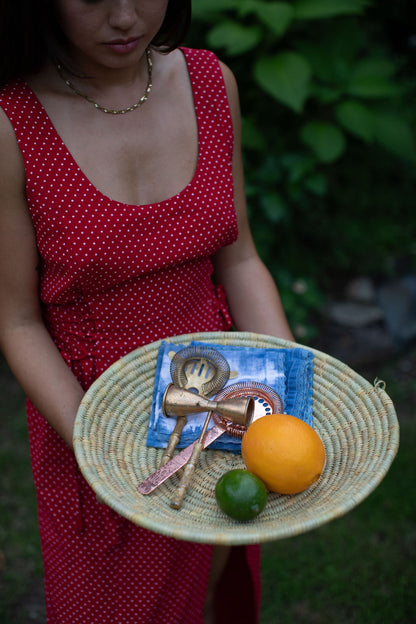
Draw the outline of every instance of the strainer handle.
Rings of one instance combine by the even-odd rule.
[[[162,456],[160,466],[162,466],[172,459],[174,451],[179,443],[181,437],[182,431],[187,421],[185,416],[179,416],[176,423],[174,428],[169,438],[168,446]]]
[[[188,488],[196,467],[198,461],[201,453],[204,447],[202,442],[198,441],[195,445],[193,449],[192,454],[189,460],[184,469],[179,486],[177,488],[174,496],[170,504],[173,509],[180,509],[183,500]]]
[[[202,430],[193,450],[190,458],[183,472],[181,480],[174,497],[171,502],[171,507],[175,509],[180,509],[182,502],[187,490],[201,453],[204,447],[203,441],[211,416],[209,412],[205,419]]]

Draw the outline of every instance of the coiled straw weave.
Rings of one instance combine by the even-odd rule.
[[[114,510],[138,525],[170,537],[202,543],[243,544],[266,542],[306,532],[344,514],[356,506],[374,490],[386,474],[397,452],[399,443],[399,428],[393,404],[383,387],[383,382],[372,385],[343,363],[314,349],[315,362],[313,387],[314,425],[324,444],[326,452],[326,463],[320,480],[306,491],[290,497],[270,493],[265,510],[254,520],[244,523],[231,520],[221,512],[215,501],[214,490],[217,480],[227,470],[244,467],[241,457],[228,452],[204,450],[181,510],[170,508],[170,501],[179,481],[180,471],[146,497],[137,492],[137,485],[158,468],[163,450],[146,447],[147,426],[151,407],[157,356],[161,342],[157,341],[134,351],[110,367],[88,390],[77,414],[74,433],[75,454],[81,471],[97,495]],[[294,347],[293,343],[263,335],[238,332],[212,332],[170,338],[170,342],[186,345],[193,340],[218,344],[266,348]]]

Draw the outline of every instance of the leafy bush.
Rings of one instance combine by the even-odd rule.
[[[322,292],[331,276],[340,272],[385,272],[396,255],[416,255],[410,228],[399,228],[400,217],[406,213],[412,221],[411,204],[407,192],[415,180],[416,148],[410,102],[411,91],[401,74],[402,62],[391,54],[366,16],[371,4],[368,0],[297,0],[282,2],[258,0],[193,0],[193,28],[188,45],[211,48],[232,68],[239,82],[243,122],[243,142],[248,203],[253,231],[259,250],[279,285],[287,312],[293,325],[305,328],[309,313],[322,303]]]

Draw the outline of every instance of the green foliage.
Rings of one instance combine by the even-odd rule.
[[[300,19],[315,19],[332,17],[337,15],[360,14],[369,3],[367,0],[299,0],[293,4],[295,4],[295,9],[296,17]]]
[[[259,86],[266,92],[280,102],[297,112],[302,111],[310,89],[311,72],[310,67],[305,58],[298,54],[289,51],[277,54],[271,57],[264,56],[259,58],[254,67],[254,76]]]
[[[228,55],[238,55],[243,53],[249,51],[258,44],[261,38],[261,29],[255,26],[244,26],[230,20],[221,23],[210,31],[208,38],[209,45],[213,48],[222,47],[226,47]]]
[[[300,135],[303,142],[309,146],[319,160],[325,163],[330,163],[339,158],[345,150],[346,142],[343,132],[333,124],[327,122],[317,121],[310,121],[301,128]]]
[[[335,115],[340,125],[353,135],[362,140],[368,142],[373,141],[375,137],[375,127],[373,115],[366,105],[355,100],[345,100],[335,107]]]
[[[310,311],[322,303],[322,297],[316,296],[334,272],[385,271],[392,254],[415,254],[411,234],[394,238],[392,231],[397,232],[397,214],[392,217],[391,202],[397,203],[397,193],[401,193],[401,210],[411,213],[407,179],[415,182],[416,147],[413,106],[414,90],[403,75],[401,60],[391,53],[377,34],[366,12],[374,4],[365,0],[297,0],[282,2],[259,0],[193,0],[194,25],[189,45],[212,48],[233,70],[239,83],[243,122],[243,143],[249,213],[257,246],[279,285],[291,323],[303,328]],[[294,296],[292,284],[305,279],[308,286],[302,295]],[[373,223],[371,240],[363,223]],[[373,184],[382,185],[379,193]]]

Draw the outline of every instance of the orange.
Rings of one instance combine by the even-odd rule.
[[[286,494],[293,494],[303,491],[320,478],[325,461],[325,449],[319,436],[313,428],[300,419],[290,415],[282,414],[269,414],[255,421],[249,426],[242,440],[242,456],[248,470],[259,477],[270,491]]]

